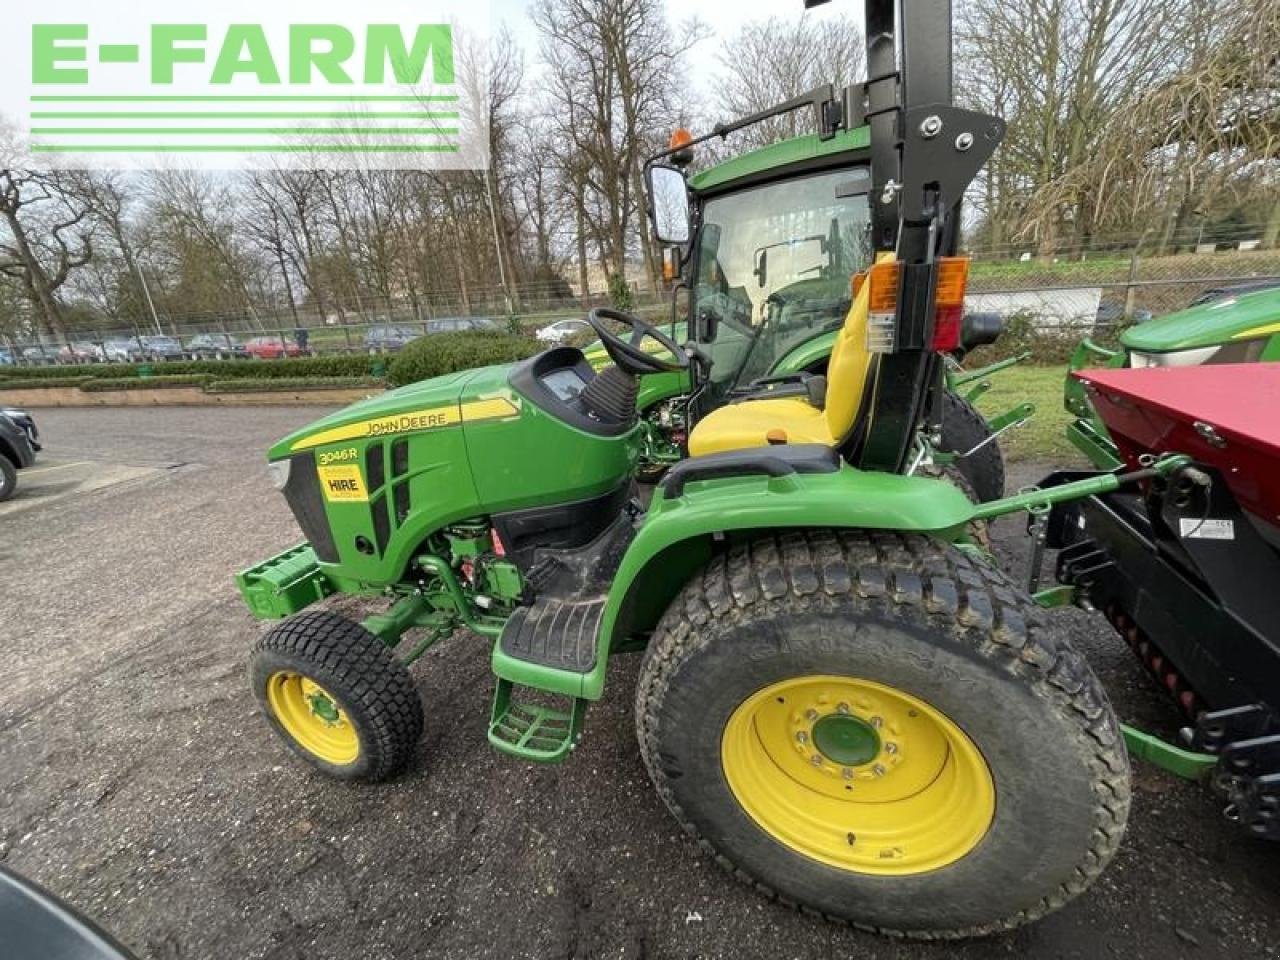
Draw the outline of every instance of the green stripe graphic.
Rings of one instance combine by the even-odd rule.
[[[255,113],[227,112],[61,112],[35,111],[31,113],[31,119],[58,120],[131,119],[218,119],[224,120],[323,119],[428,119],[457,120],[460,114],[454,112],[430,112],[354,113],[308,113],[286,112]]]
[[[274,153],[363,153],[372,154],[385,153],[460,152],[459,145],[407,144],[356,145],[288,144],[264,145],[193,145],[183,146],[161,145],[95,145],[89,146],[54,144],[33,144],[30,149],[34,153],[59,153],[78,154],[119,152],[142,153]]]
[[[458,127],[421,129],[378,127],[360,128],[304,127],[194,127],[189,128],[151,127],[126,128],[122,127],[36,127],[31,129],[31,134],[41,136],[72,135],[232,135],[236,136],[258,134],[286,136],[291,135],[320,136],[353,135],[357,134],[431,137],[457,135],[459,131]]]
[[[455,95],[409,96],[376,95],[360,96],[299,95],[140,95],[135,96],[119,95],[34,95],[30,98],[32,102],[59,103],[95,102],[110,103],[137,103],[152,102],[156,103],[213,102],[314,102],[337,103],[399,102],[409,103],[456,102],[460,98]]]

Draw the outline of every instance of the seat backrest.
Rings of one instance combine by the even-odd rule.
[[[865,281],[852,303],[843,325],[834,342],[827,370],[827,390],[824,412],[829,432],[839,445],[852,433],[858,420],[865,394],[866,383],[874,356],[866,347],[866,332],[869,309],[870,283]],[[895,258],[892,252],[877,253],[876,262]]]

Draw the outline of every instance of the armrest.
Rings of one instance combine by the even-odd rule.
[[[735,393],[729,402],[734,404],[746,401],[770,398],[791,397],[803,397],[814,407],[821,409],[825,406],[827,383],[826,376],[803,372],[802,373],[756,379],[741,393]]]
[[[665,499],[682,497],[686,483],[705,480],[742,476],[760,476],[777,477],[799,474],[831,473],[840,470],[841,461],[836,449],[820,444],[800,444],[764,447],[723,452],[684,460],[670,469],[659,485]]]

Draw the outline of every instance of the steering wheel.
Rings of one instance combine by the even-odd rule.
[[[689,369],[690,359],[686,351],[668,336],[647,322],[631,314],[609,308],[597,308],[590,311],[586,320],[598,335],[606,351],[617,366],[622,370],[635,376],[664,372],[677,372]],[[651,338],[672,355],[673,360],[665,360],[643,349],[640,344],[647,338]],[[606,324],[606,319],[628,326],[632,332],[628,340],[611,331]]]

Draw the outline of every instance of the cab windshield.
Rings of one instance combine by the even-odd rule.
[[[841,326],[851,305],[850,277],[869,266],[871,256],[868,201],[869,171],[861,166],[771,184],[709,200],[703,209],[694,290],[694,307],[699,317],[713,316],[719,321],[716,341],[710,345],[712,389],[719,394],[771,373],[780,360],[805,342]]]

